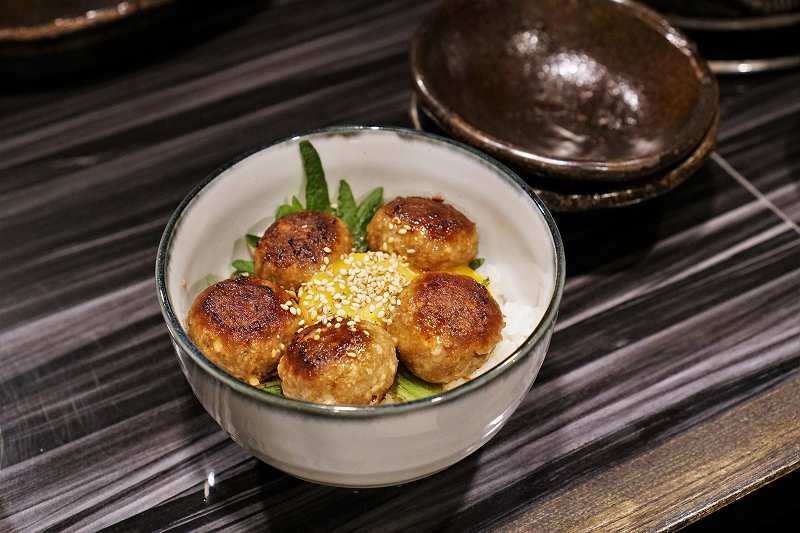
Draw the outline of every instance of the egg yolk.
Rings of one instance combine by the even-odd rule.
[[[298,299],[305,323],[328,322],[340,322],[346,319],[356,321],[365,320],[382,325],[391,323],[391,315],[396,305],[399,305],[399,294],[419,273],[408,265],[404,257],[393,253],[377,252],[349,253],[341,259],[326,265],[298,290]],[[489,282],[467,266],[460,266],[447,270],[454,273],[465,275],[484,285]]]

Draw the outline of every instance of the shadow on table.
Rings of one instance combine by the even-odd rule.
[[[730,178],[713,162],[709,161],[685,183],[663,196],[629,207],[572,213],[553,213],[564,242],[568,277],[581,275],[596,271],[621,271],[640,261],[648,255],[657,242],[677,232],[709,220],[722,207],[714,204],[719,202],[719,194],[731,187]]]
[[[27,42],[0,41],[0,92],[27,92],[52,89],[63,86],[75,86],[115,77],[121,73],[166,60],[188,48],[208,40],[235,27],[268,5],[267,1],[245,2],[229,2],[220,7],[220,3],[212,0],[179,0],[174,3],[131,16],[116,22],[50,39]]]
[[[352,530],[405,531],[410,530],[439,531],[448,529],[449,523],[465,504],[464,499],[470,491],[479,465],[481,449],[455,465],[430,477],[403,485],[383,488],[355,490],[323,486],[297,481],[260,462],[254,466],[262,486],[268,486],[277,476],[296,486],[286,496],[293,499],[284,503],[275,502],[272,494],[264,494],[265,500],[261,516],[255,521],[275,531],[337,531]]]
[[[618,209],[593,211],[581,213],[562,213],[554,215],[563,240],[567,259],[567,272],[569,276],[584,274],[625,257],[634,262],[646,253],[658,239],[660,226],[664,213],[660,206],[648,204]]]

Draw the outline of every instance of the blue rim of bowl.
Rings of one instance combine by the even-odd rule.
[[[237,392],[271,407],[317,415],[340,417],[371,417],[405,413],[434,406],[471,393],[498,377],[508,369],[529,356],[533,348],[542,338],[556,319],[565,281],[565,260],[562,240],[552,215],[541,200],[527,184],[506,166],[483,153],[459,142],[433,134],[399,127],[369,126],[335,126],[310,131],[301,135],[293,135],[255,148],[219,167],[202,180],[181,202],[171,216],[161,237],[156,258],[156,287],[160,307],[171,337],[179,346],[204,371]],[[547,223],[553,242],[556,277],[552,294],[545,314],[526,340],[502,361],[481,375],[457,387],[423,399],[394,404],[362,406],[321,404],[291,399],[271,394],[237,380],[207,358],[191,341],[176,315],[167,291],[167,271],[173,238],[182,216],[197,195],[215,179],[238,163],[254,154],[278,145],[316,136],[361,134],[376,131],[394,133],[400,137],[419,139],[459,151],[464,155],[478,159],[494,169],[505,179],[518,186],[532,201]]]

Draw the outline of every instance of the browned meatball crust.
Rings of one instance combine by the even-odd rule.
[[[299,308],[294,315],[290,309],[297,309],[296,304],[289,294],[272,282],[251,277],[241,277],[221,281],[205,289],[195,298],[188,316],[188,332],[191,339],[207,357],[236,378],[254,384],[273,371],[298,327],[300,317]]]
[[[393,342],[388,334],[376,325],[366,322],[356,323],[350,322],[350,326],[342,322],[339,327],[331,326],[327,327],[321,323],[303,328],[297,334],[293,343],[279,363],[278,370],[284,395],[291,398],[326,404],[373,404],[379,402],[393,383],[398,363]]]
[[[315,212],[302,212],[289,215],[274,222],[264,233],[259,242],[254,255],[254,266],[256,275],[262,278],[272,280],[285,288],[294,290],[320,270],[327,256],[331,262],[339,259],[340,255],[350,253],[352,248],[352,238],[348,229],[342,221],[330,214]]]
[[[388,330],[397,346],[398,357],[415,375],[430,382],[445,383],[461,378],[467,378],[485,362],[490,352],[501,339],[501,332],[504,325],[503,317],[498,304],[484,286],[466,276],[443,272],[427,272],[418,277],[404,289],[400,296],[400,302],[393,314]]]
[[[440,270],[467,264],[476,257],[478,246],[478,236],[475,224],[457,209],[438,198],[408,197],[398,197],[385,205],[378,211],[368,225],[368,245],[370,250],[392,252],[407,256],[409,263],[423,270]]]

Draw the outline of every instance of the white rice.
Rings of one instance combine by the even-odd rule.
[[[505,325],[501,333],[502,339],[496,346],[485,363],[471,375],[472,380],[503,361],[521,345],[533,331],[543,317],[546,310],[543,306],[535,306],[513,300],[514,290],[496,266],[489,264],[485,264],[477,271],[484,277],[489,279],[489,290],[500,306],[505,321]],[[463,383],[467,380],[457,380],[446,384],[445,389],[451,389]]]

